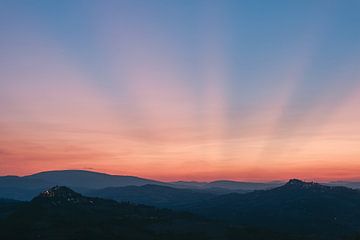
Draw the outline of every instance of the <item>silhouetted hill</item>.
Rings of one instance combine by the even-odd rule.
[[[245,194],[238,194],[234,193],[220,196],[188,207],[188,210],[201,215],[224,220],[236,223],[300,234],[313,235],[317,236],[317,239],[328,239],[332,238],[339,239],[340,236],[352,233],[360,229],[360,192],[349,188],[324,186],[313,182],[305,182],[294,179],[280,187],[269,190],[257,191]]]
[[[182,181],[169,183],[131,176],[112,175],[90,171],[78,170],[61,170],[59,171],[48,171],[22,177],[14,176],[6,176],[0,177],[0,198],[8,198],[20,200],[29,200],[36,196],[37,193],[55,185],[64,186],[68,186],[77,191],[82,193],[86,193],[92,190],[112,187],[141,186],[150,184],[154,185],[167,186],[177,188],[185,188],[203,190],[204,193],[224,194],[232,192],[246,192],[257,189],[267,189],[275,186],[280,183],[256,183],[229,181],[201,182],[190,182]]]
[[[41,239],[62,240],[86,240],[96,239],[113,240],[121,239],[126,240],[196,240],[230,240],[245,239],[252,240],[269,239],[283,240],[292,238],[269,231],[227,225],[219,222],[210,221],[190,214],[158,209],[153,207],[128,203],[119,203],[115,201],[96,198],[85,197],[66,187],[54,187],[43,192],[31,201],[18,207],[15,211],[0,222],[0,239],[25,240]]]
[[[94,190],[112,187],[139,186],[149,185],[147,184],[181,188],[200,190],[204,193],[220,194],[239,193],[245,193],[256,190],[266,190],[281,186],[285,183],[279,181],[267,182],[244,182],[224,180],[209,182],[183,181],[171,182],[164,182],[132,176],[113,175],[89,171],[79,170],[60,170],[58,171],[48,171],[22,177],[14,176],[0,176],[0,198],[7,198],[25,201],[30,200],[40,192],[55,185],[72,187],[71,188],[83,194]],[[331,186],[340,185],[355,187],[357,186],[357,182],[332,182],[323,184]]]
[[[96,198],[85,197],[65,187],[55,187],[41,193],[27,204],[8,217],[3,224],[5,231],[1,231],[0,236],[1,239],[154,239],[158,235],[150,229],[153,225],[169,223],[174,220],[186,219],[191,220],[191,216],[177,214],[167,210],[161,210],[151,207],[126,203],[119,203],[115,201]]]
[[[101,173],[89,171],[79,170],[63,170],[61,171],[53,171],[43,172],[32,175],[25,177],[27,179],[40,179],[54,185],[74,186],[80,188],[90,188],[88,189],[111,187],[127,186],[131,185],[138,186],[149,184],[162,184],[162,182],[137,177],[129,176],[112,175]]]
[[[97,206],[104,203],[108,204],[110,203],[115,204],[115,202],[111,201],[94,198],[85,197],[80,194],[75,192],[69,188],[62,186],[56,186],[52,188],[43,192],[31,201],[32,204],[39,204],[45,206],[45,205],[56,206],[74,206],[78,205],[82,207],[86,207],[90,206],[92,207],[96,205]]]
[[[9,176],[0,177],[0,197],[21,200],[29,200],[36,196],[39,192],[49,188],[55,185],[60,185],[69,186],[78,191],[83,192],[89,191],[91,189],[97,189],[109,187],[126,186],[132,185],[135,186],[139,186],[149,184],[154,184],[165,185],[165,183],[147,179],[130,176],[122,176],[79,170],[64,170],[62,171],[53,171],[43,172],[23,177]]]
[[[105,198],[112,199],[119,201],[127,201],[135,203],[144,204],[158,207],[177,208],[181,208],[182,206],[198,202],[215,197],[216,195],[211,193],[199,191],[200,190],[184,189],[178,189],[170,187],[155,185],[146,185],[142,186],[130,186],[124,187],[108,188],[97,190],[92,191],[86,194],[92,196]]]

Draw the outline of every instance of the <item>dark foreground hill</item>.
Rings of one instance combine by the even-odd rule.
[[[120,201],[127,201],[168,208],[185,210],[208,218],[243,226],[249,226],[281,232],[303,237],[303,239],[341,239],[360,231],[360,191],[347,188],[326,186],[311,182],[305,182],[294,179],[280,187],[268,190],[257,191],[241,194],[234,193],[221,195],[206,193],[197,190],[181,189],[152,185],[111,188],[94,191],[90,195],[114,199]]]
[[[360,192],[349,188],[325,186],[311,182],[303,182],[299,180],[292,180],[283,186],[269,190],[264,190],[241,194],[236,193],[219,195],[203,192],[198,190],[180,189],[154,185],[111,188],[96,191],[94,195],[106,198],[111,197],[119,201],[90,197],[86,197],[66,187],[56,187],[43,192],[29,202],[21,202],[5,199],[0,200],[0,239],[136,239],[140,240],[185,239],[233,240],[238,239],[252,240],[257,239],[278,240],[282,239],[327,240],[350,239],[360,232]],[[172,208],[174,210],[166,210],[135,203],[146,203],[162,207]],[[174,211],[180,209],[189,213]],[[129,201],[134,203],[123,202]]]
[[[349,188],[324,186],[313,182],[303,182],[295,179],[282,186],[271,190],[257,191],[245,194],[227,194],[192,205],[187,207],[187,210],[200,215],[239,224],[243,224],[268,229],[311,237],[315,239],[340,239],[345,236],[350,235],[360,230],[360,192]]]
[[[6,217],[0,220],[0,239],[29,240],[37,239],[66,240],[96,239],[113,240],[117,239],[128,240],[185,240],[224,240],[247,239],[251,240],[264,239],[293,239],[283,235],[256,229],[232,226],[222,223],[208,220],[186,213],[176,212],[147,206],[128,203],[119,203],[115,201],[96,198],[85,197],[65,187],[55,187],[42,193],[30,202],[19,204],[17,208],[11,208]]]

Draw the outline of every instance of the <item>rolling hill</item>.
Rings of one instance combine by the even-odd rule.
[[[36,196],[39,192],[56,185],[63,185],[71,187],[76,190],[81,192],[85,192],[91,189],[97,189],[109,187],[131,186],[139,186],[149,184],[154,184],[163,185],[166,183],[132,176],[121,176],[81,170],[62,170],[60,171],[54,171],[42,172],[24,177],[12,176],[6,176],[0,177],[0,197],[21,200],[29,200]]]
[[[229,225],[224,223],[211,221],[191,214],[128,203],[119,203],[115,201],[98,198],[85,197],[66,187],[54,187],[43,192],[28,203],[22,203],[4,218],[0,220],[0,239],[25,240],[71,240],[90,240],[94,239],[115,240],[119,239],[128,240],[196,240],[235,240],[239,239],[258,240],[266,238],[270,240],[293,239],[281,234],[263,230]]]
[[[256,191],[245,194],[237,194],[235,193],[223,195],[187,207],[187,210],[200,215],[239,224],[242,224],[279,231],[309,236],[315,235],[317,239],[339,239],[343,236],[360,231],[360,191],[342,187],[336,187],[326,186],[311,182],[305,182],[294,179],[280,187],[269,190]]]
[[[233,192],[243,193],[258,189],[268,189],[279,185],[279,182],[261,183],[242,182],[230,181],[198,182],[188,182],[184,181],[174,182],[164,182],[148,179],[132,176],[113,175],[96,172],[80,170],[61,170],[57,171],[52,171],[42,172],[31,175],[21,177],[17,176],[0,176],[0,198],[7,198],[26,201],[30,200],[42,191],[56,185],[61,185],[70,187],[78,192],[85,193],[95,190],[114,187],[136,186],[153,185],[166,186],[176,188],[183,188],[201,190],[205,193],[222,194]]]

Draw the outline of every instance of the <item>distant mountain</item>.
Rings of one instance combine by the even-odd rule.
[[[355,189],[360,189],[360,182],[356,181],[333,181],[331,182],[325,183],[325,185],[332,186],[342,186]]]
[[[237,226],[230,226],[223,223],[210,221],[190,214],[158,209],[157,208],[127,203],[119,203],[115,201],[96,198],[85,197],[66,187],[54,187],[41,193],[30,202],[21,205],[9,215],[0,221],[0,239],[23,240],[67,240],[71,239],[82,240],[96,240],[100,239],[109,240],[183,240],[235,240],[239,239],[254,240],[265,239],[269,240],[294,239],[284,235],[269,231]]]
[[[207,184],[209,183],[207,182],[190,181],[176,181],[174,182],[170,182],[170,185],[171,183],[174,187],[185,188],[202,188]]]
[[[41,191],[51,186],[51,185],[44,180],[40,179],[23,177],[13,176],[4,176],[0,178],[0,198],[7,198],[21,200],[29,200]]]
[[[210,182],[183,181],[171,182],[164,182],[132,176],[113,175],[89,171],[79,170],[62,170],[58,171],[48,171],[22,177],[14,176],[0,176],[0,198],[6,198],[24,201],[30,200],[40,192],[55,185],[62,185],[67,186],[83,194],[96,190],[112,187],[140,186],[149,185],[155,185],[183,189],[190,189],[199,191],[203,194],[215,194],[220,195],[232,193],[247,193],[256,190],[269,190],[280,186],[286,183],[280,181],[266,182],[243,182],[237,181],[221,180]],[[323,184],[330,186],[342,185],[354,188],[358,186],[356,182],[332,182]],[[136,191],[136,187],[131,189]]]
[[[277,182],[279,181],[273,182],[264,183],[252,182],[242,182],[236,181],[220,180],[218,181],[214,181],[209,183],[205,185],[205,188],[212,188],[216,187],[217,188],[222,188],[234,190],[240,189],[243,190],[264,190],[274,188],[280,186],[284,184],[284,182]]]
[[[158,181],[147,179],[131,176],[112,175],[101,173],[89,171],[79,170],[64,170],[60,171],[53,171],[43,172],[28,176],[23,178],[32,180],[36,179],[40,179],[54,185],[61,185],[72,186],[80,188],[87,188],[91,189],[98,188],[112,187],[129,186],[129,185],[138,186],[149,184],[164,184]]]
[[[112,175],[108,174],[81,170],[60,170],[58,171],[48,171],[22,177],[14,176],[6,176],[0,177],[0,198],[8,198],[26,201],[31,199],[38,194],[37,193],[56,185],[61,185],[68,186],[77,191],[85,194],[91,190],[113,187],[136,186],[143,186],[148,184],[178,188],[201,189],[204,193],[221,194],[226,194],[232,192],[242,193],[258,189],[268,189],[279,185],[279,182],[261,183],[240,182],[232,181],[198,182],[189,182],[185,181],[173,182],[164,182],[131,176]]]
[[[191,204],[203,201],[209,199],[213,198],[218,195],[204,191],[191,189],[179,189],[165,186],[153,185],[145,185],[143,186],[134,186],[118,187],[114,187],[91,191],[86,194],[87,195],[97,197],[112,199],[119,201],[127,201],[135,203],[144,204],[159,207],[174,208],[178,209],[185,205]]]
[[[64,170],[62,171],[53,171],[43,172],[23,177],[9,176],[0,177],[0,198],[8,198],[20,200],[30,200],[39,192],[56,185],[64,185],[69,186],[80,192],[85,192],[91,189],[97,189],[109,187],[126,186],[132,185],[135,186],[150,184],[166,185],[164,183],[157,181],[131,176],[122,176],[79,170]]]
[[[217,187],[209,187],[207,188],[189,188],[187,189],[196,190],[205,193],[209,193],[219,195],[227,194],[232,193],[247,193],[255,190],[250,190],[236,189],[232,189]]]
[[[339,239],[341,236],[356,232],[360,229],[360,192],[358,191],[343,187],[336,187],[326,186],[311,182],[305,182],[294,179],[282,186],[269,190],[256,191],[244,194],[237,194],[235,193],[223,195],[187,207],[188,210],[203,216],[229,221],[233,223],[250,225],[253,226],[309,236],[316,235],[316,239]]]
[[[41,191],[47,188],[45,187],[41,188],[29,189],[24,188],[0,186],[0,197],[5,198],[15,199],[18,200],[25,201],[29,200],[35,196]]]
[[[150,207],[137,205],[126,203],[118,203],[114,201],[96,198],[89,198],[77,193],[66,187],[55,187],[43,192],[26,205],[19,209],[2,222],[2,231],[0,231],[0,239],[156,239],[156,233],[151,230],[150,226],[172,221],[176,219],[187,219],[187,216],[178,215],[170,211],[157,209]]]
[[[1,177],[0,178],[0,187],[4,188],[5,187],[10,188],[29,189],[33,189],[45,187],[49,184],[44,179],[38,178],[27,177],[9,176],[3,176]]]
[[[182,181],[172,182],[174,186],[183,188],[206,189],[221,189],[235,191],[240,191],[244,192],[245,191],[262,190],[274,188],[280,186],[284,184],[284,182],[278,181],[262,183],[258,182],[242,182],[238,181],[222,180],[217,180],[219,181],[205,182]]]

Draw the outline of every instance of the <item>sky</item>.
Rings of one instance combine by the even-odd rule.
[[[226,179],[255,181],[283,180],[296,177],[307,180],[334,180],[343,179],[360,180],[360,0],[305,0],[301,1],[233,0],[132,1],[68,0],[0,0],[0,175],[26,175],[41,171],[60,169],[82,169],[124,175],[133,175],[167,181],[178,180],[204,180]]]

